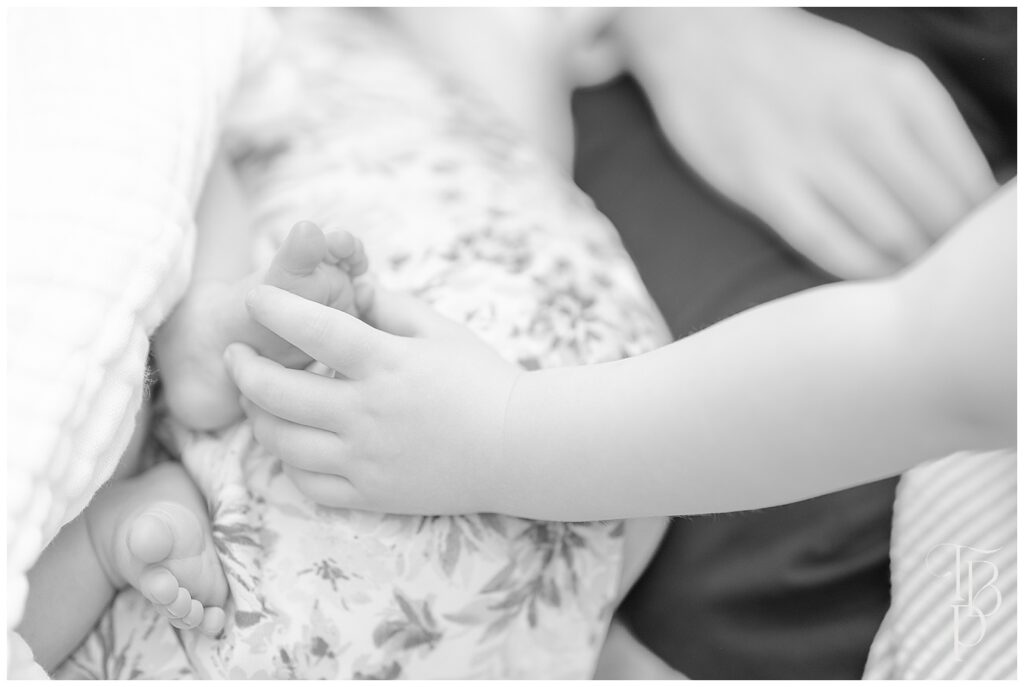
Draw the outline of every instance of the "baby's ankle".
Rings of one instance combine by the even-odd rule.
[[[242,416],[237,403],[237,391],[227,375],[222,358],[223,349],[242,334],[238,330],[251,324],[244,309],[244,286],[212,283],[194,289],[157,334],[154,344],[166,402],[170,413],[187,427],[201,431],[211,431],[226,426]]]
[[[118,568],[115,561],[115,539],[119,527],[111,527],[112,522],[108,519],[96,517],[98,509],[105,508],[104,497],[104,487],[94,498],[82,515],[84,529],[94,556],[107,581],[114,590],[120,590],[129,585],[126,578],[118,572]]]

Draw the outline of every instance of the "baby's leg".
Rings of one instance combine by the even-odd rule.
[[[63,527],[27,573],[29,587],[22,619],[16,630],[31,647],[35,659],[48,673],[53,671],[78,645],[89,633],[117,591],[100,564],[91,545],[83,514]]]
[[[113,481],[99,491],[84,513],[61,529],[28,573],[29,590],[22,620],[17,630],[33,650],[35,658],[48,673],[55,669],[88,634],[120,588],[131,583],[150,598],[163,600],[161,584],[169,587],[170,579],[163,573],[147,572],[140,556],[165,566],[189,594],[209,606],[218,606],[226,599],[226,583],[213,550],[205,505],[179,464],[164,464],[133,478]],[[139,460],[139,437],[143,436],[147,427],[144,408],[137,431],[115,473],[134,473]],[[223,616],[218,610],[204,609],[199,626],[209,632],[217,632]],[[165,615],[179,612],[184,602],[165,611]],[[173,586],[177,602],[178,585]]]
[[[594,679],[601,680],[684,680],[686,676],[673,669],[636,639],[617,617],[612,623],[599,657]]]
[[[238,392],[225,371],[221,355],[229,343],[245,342],[266,356],[292,368],[308,365],[312,359],[250,319],[245,306],[245,295],[259,283],[274,285],[310,299],[355,314],[372,294],[365,284],[353,284],[352,279],[364,273],[368,264],[360,241],[344,231],[325,235],[313,223],[301,222],[294,227],[267,270],[250,271],[247,258],[250,251],[251,235],[240,191],[224,160],[215,163],[199,212],[195,275],[181,303],[157,334],[153,343],[171,412],[186,425],[194,429],[209,430],[223,427],[241,416],[237,401]]]

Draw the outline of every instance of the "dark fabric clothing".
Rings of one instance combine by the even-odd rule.
[[[694,678],[860,678],[871,641],[889,604],[888,555],[895,478],[783,507],[739,514],[674,520],[657,555],[623,605],[622,614],[640,640],[677,669]],[[649,108],[634,81],[624,77],[609,85],[583,91],[574,100],[577,135],[576,180],[619,229],[624,242],[675,337],[680,338],[748,307],[831,280],[790,250],[762,222],[724,200],[679,161],[658,132]],[[815,9],[816,14],[844,23],[924,59],[950,91],[1001,179],[1012,177],[1016,169],[1016,9],[910,8]]]

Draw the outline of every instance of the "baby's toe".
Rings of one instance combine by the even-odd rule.
[[[347,231],[342,230],[329,233],[326,238],[328,250],[332,263],[338,262],[352,278],[358,276],[366,271],[368,264],[364,246],[361,240]]]
[[[184,618],[188,614],[192,607],[192,598],[189,592],[184,588],[179,587],[175,600],[163,608],[167,616],[174,619]]]
[[[144,563],[149,564],[156,563],[166,559],[170,554],[174,545],[174,535],[170,526],[158,511],[152,510],[141,514],[132,522],[128,534],[128,547],[131,554]]]
[[[375,293],[374,285],[368,282],[360,280],[354,284],[354,301],[356,309],[360,313],[366,313],[371,308]]]
[[[178,596],[179,585],[175,576],[167,568],[153,567],[143,571],[139,579],[139,590],[147,600],[158,605],[165,606],[174,602]]]
[[[344,261],[349,273],[351,277],[356,277],[365,273],[368,267],[368,261],[362,241],[357,238],[355,239],[356,247],[351,256]]]
[[[177,619],[171,621],[172,626],[182,629],[190,630],[200,626],[204,615],[204,610],[201,603],[193,599],[188,612],[184,617]]]
[[[309,276],[322,263],[327,251],[326,240],[321,230],[311,222],[306,221],[296,223],[274,257],[267,274],[267,282],[276,286],[288,287],[292,278]]]
[[[222,608],[214,606],[204,608],[204,615],[199,627],[200,631],[209,636],[216,637],[224,628],[226,616]]]
[[[350,232],[343,230],[329,232],[326,236],[327,247],[329,256],[328,261],[334,263],[352,258],[361,244]]]

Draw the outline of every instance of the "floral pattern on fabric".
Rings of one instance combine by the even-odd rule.
[[[312,219],[326,228],[346,228],[364,240],[374,276],[386,287],[416,294],[453,319],[466,323],[508,359],[528,369],[595,363],[635,355],[667,342],[668,334],[610,224],[556,168],[456,83],[441,76],[363,11],[284,11],[283,40],[274,66],[244,92],[228,143],[255,208],[256,258],[264,263],[296,219]],[[227,629],[220,641],[174,630],[132,591],[123,592],[97,630],[63,669],[63,677],[354,678],[585,678],[591,675],[610,617],[621,565],[624,526],[620,522],[550,523],[487,514],[451,517],[394,516],[319,507],[303,497],[282,472],[280,462],[261,449],[246,422],[212,435],[192,433],[166,419],[157,432],[160,441],[181,457],[210,503],[216,543],[231,589]]]

